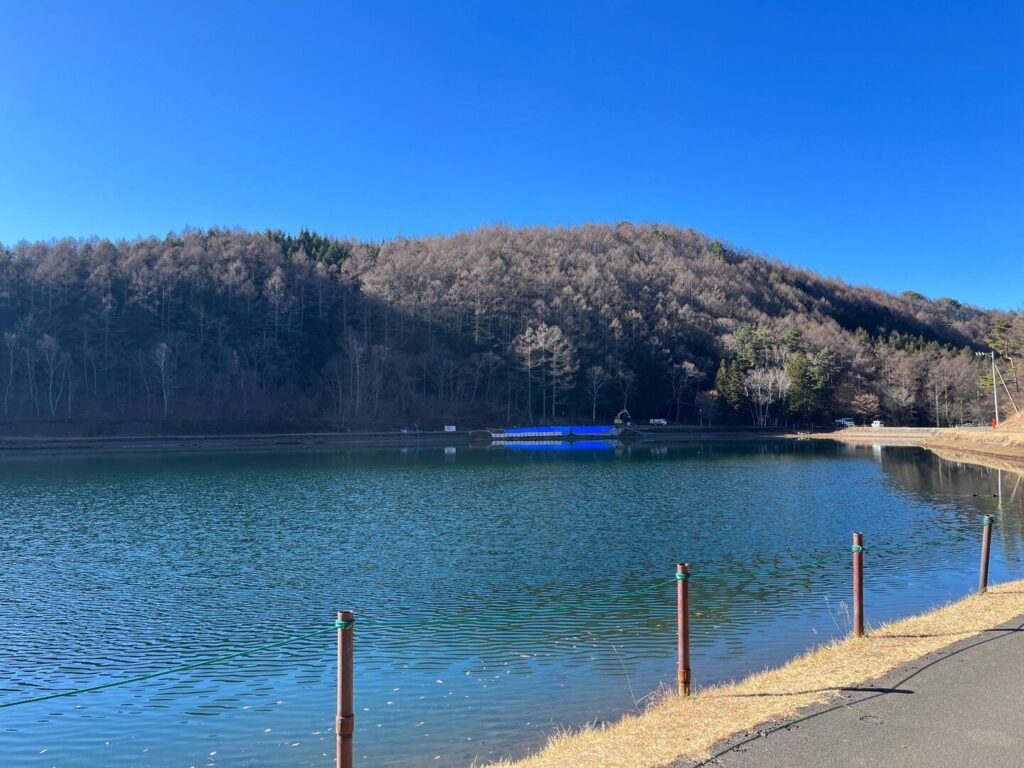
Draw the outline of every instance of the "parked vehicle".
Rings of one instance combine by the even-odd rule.
[[[648,421],[650,425],[661,426],[667,426],[668,422],[665,418],[652,418]]]
[[[853,418],[845,417],[847,418],[840,418],[834,420],[834,424],[838,427],[855,427],[855,422]]]
[[[872,429],[873,428],[882,428],[884,427],[884,423],[882,421],[878,420],[874,420],[871,424]]]

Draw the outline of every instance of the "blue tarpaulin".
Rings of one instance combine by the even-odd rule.
[[[617,433],[617,428],[613,426],[570,426],[573,435],[588,436],[615,436]]]
[[[616,441],[612,440],[557,441],[500,441],[496,444],[509,450],[522,451],[568,451],[591,450],[610,450],[616,448]]]
[[[573,436],[598,437],[613,437],[617,435],[617,429],[613,426],[534,426],[532,427],[516,427],[503,430],[500,434],[506,437],[513,438],[535,437],[542,438],[568,437]]]

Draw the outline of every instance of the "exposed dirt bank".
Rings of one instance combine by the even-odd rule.
[[[793,435],[798,439],[829,439],[856,445],[878,444],[895,446],[908,445],[923,447],[945,459],[983,465],[995,468],[1024,473],[1024,430],[1018,417],[997,429],[985,428],[850,428],[829,432]]]
[[[829,432],[801,433],[792,435],[798,439],[828,439],[851,444],[864,445],[874,444],[887,445],[920,445],[924,442],[943,430],[934,428],[887,427],[881,428],[859,427],[852,427]]]
[[[994,430],[965,430],[955,429],[945,430],[922,442],[923,447],[933,451],[944,458],[981,464],[1024,473],[1024,430],[1002,427]]]

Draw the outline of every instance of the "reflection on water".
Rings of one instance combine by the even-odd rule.
[[[116,679],[325,625],[342,606],[357,610],[357,755],[366,766],[464,765],[536,746],[554,726],[618,717],[645,694],[674,679],[674,603],[672,586],[580,609],[578,602],[671,578],[676,560],[710,574],[692,581],[695,683],[702,684],[743,675],[847,631],[849,532],[859,528],[866,538],[867,619],[876,622],[913,613],[967,593],[976,582],[978,547],[958,535],[977,532],[981,514],[996,515],[992,580],[1023,576],[1024,492],[1019,475],[945,462],[917,449],[857,449],[826,443],[771,442],[536,451],[467,448],[240,456],[103,456],[6,460],[0,463],[0,585],[0,700]],[[0,752],[19,765],[325,765],[333,750],[333,640],[328,637],[148,683],[0,711]],[[927,552],[908,548],[872,558],[870,548],[945,538],[949,542]],[[816,567],[801,565],[837,552],[840,560]]]
[[[597,439],[592,440],[557,441],[553,440],[493,440],[489,447],[498,450],[508,450],[532,452],[539,451],[586,451],[623,449],[623,444],[617,439]]]

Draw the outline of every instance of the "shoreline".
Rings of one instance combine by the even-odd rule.
[[[863,638],[849,637],[808,651],[780,667],[755,673],[738,682],[703,688],[687,699],[668,691],[640,714],[627,714],[615,723],[554,734],[545,746],[526,758],[492,763],[493,768],[659,768],[685,760],[703,761],[725,748],[738,735],[778,726],[811,709],[836,700],[842,691],[870,685],[895,670],[945,648],[1024,617],[1024,579],[990,587],[986,595],[972,595],[924,613],[870,629]]]
[[[287,450],[312,451],[332,449],[427,448],[486,446],[472,440],[470,430],[453,432],[311,432],[250,434],[45,437],[0,436],[0,458],[38,454],[84,455],[100,453],[173,453],[178,454],[268,452]],[[695,428],[674,429],[639,429],[623,442],[632,445],[712,442],[741,442],[755,440],[831,440],[853,445],[909,446],[923,448],[946,460],[970,463],[1024,474],[1024,432],[998,432],[985,429],[893,428],[851,428],[829,432],[800,433],[746,428]]]
[[[86,455],[120,453],[158,454],[263,453],[282,451],[319,451],[337,449],[434,448],[486,446],[473,440],[469,430],[453,432],[311,432],[250,434],[45,437],[0,436],[0,460],[13,457],[47,455]],[[923,448],[946,460],[967,463],[1024,474],[1024,432],[1002,432],[984,429],[928,428],[849,428],[837,431],[804,433],[746,428],[689,428],[679,429],[639,429],[623,442],[628,445],[675,444],[718,442],[828,440],[854,445],[906,446]]]
[[[159,453],[221,453],[283,450],[318,450],[334,448],[459,447],[485,443],[474,443],[471,430],[452,432],[314,432],[253,434],[42,437],[0,436],[0,457],[18,455],[45,454],[78,454],[124,452]],[[787,440],[792,436],[779,430],[693,428],[673,431],[641,430],[622,442],[630,444],[745,441],[756,440]]]
[[[0,457],[18,455],[116,453],[124,452],[143,453],[222,453],[283,450],[319,450],[331,448],[443,447],[469,445],[469,433],[422,432],[418,433],[384,432],[342,433],[319,433],[285,433],[261,434],[121,436],[117,437],[0,437]]]

